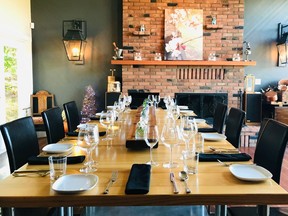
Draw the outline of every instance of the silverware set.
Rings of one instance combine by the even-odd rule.
[[[108,184],[104,192],[104,194],[108,194],[109,192],[109,190],[112,185],[117,179],[118,175],[118,171],[114,171],[113,170],[112,175]]]
[[[170,175],[170,181],[172,182],[173,186],[173,190],[174,194],[178,194],[179,192],[176,182],[174,177],[174,173],[171,172]]]
[[[11,174],[15,177],[19,177],[32,176],[36,176],[34,175],[44,177],[48,175],[50,172],[50,170],[16,170]]]

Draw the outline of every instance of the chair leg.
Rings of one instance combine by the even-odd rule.
[[[258,215],[261,216],[269,216],[270,214],[270,207],[267,205],[258,205],[257,207]]]

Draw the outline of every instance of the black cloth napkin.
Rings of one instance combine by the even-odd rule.
[[[199,161],[205,162],[204,161],[210,162],[213,161],[217,161],[217,159],[221,160],[222,161],[247,161],[251,160],[251,156],[245,153],[229,154],[212,154],[206,153],[208,154],[202,153],[200,153],[199,156]]]
[[[28,158],[28,164],[31,165],[47,165],[49,164],[48,159],[48,157],[42,157],[32,156]],[[74,164],[81,163],[85,160],[85,156],[83,155],[79,155],[81,156],[73,156],[67,157],[67,164]]]
[[[130,172],[128,180],[126,185],[125,192],[127,194],[146,194],[149,192],[150,184],[150,177],[151,165],[143,164],[133,164],[131,169]]]
[[[78,136],[78,132],[73,132],[75,131],[71,132],[67,132],[66,134],[69,136]]]
[[[92,116],[88,118],[91,120],[100,120],[100,117],[96,116]]]
[[[217,132],[217,130],[213,128],[198,128],[198,132],[204,133],[207,132]]]

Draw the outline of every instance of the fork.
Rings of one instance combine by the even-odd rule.
[[[216,160],[221,164],[225,166],[229,166],[228,167],[234,163],[227,163],[222,161],[218,159]]]
[[[113,171],[112,174],[111,178],[104,192],[104,194],[108,194],[109,193],[109,189],[112,185],[117,179],[118,175],[118,171]]]

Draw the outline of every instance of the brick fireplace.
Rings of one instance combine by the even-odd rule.
[[[167,95],[174,96],[175,93],[228,93],[228,107],[239,107],[238,98],[232,96],[238,93],[239,89],[244,90],[244,65],[236,65],[216,64],[211,65],[207,64],[191,65],[176,65],[155,64],[143,65],[139,64],[135,65],[122,65],[122,92],[127,93],[128,89],[147,89],[153,92],[159,92],[162,97]],[[244,15],[244,0],[229,1],[223,0],[174,0],[173,3],[177,3],[176,7],[180,8],[203,9],[203,60],[207,60],[209,53],[215,52],[217,56],[217,61],[226,61],[227,58],[232,58],[233,54],[238,53],[242,56]],[[161,53],[163,59],[164,49],[164,10],[172,7],[168,6],[169,1],[165,0],[123,0],[123,47],[132,47],[134,51],[141,52],[143,61],[150,61],[154,59],[154,53]],[[123,60],[133,60],[133,52],[130,50],[124,50],[123,55]],[[141,25],[145,25],[147,34],[141,35],[134,34],[139,30]],[[216,17],[217,25],[211,26],[212,17]]]

